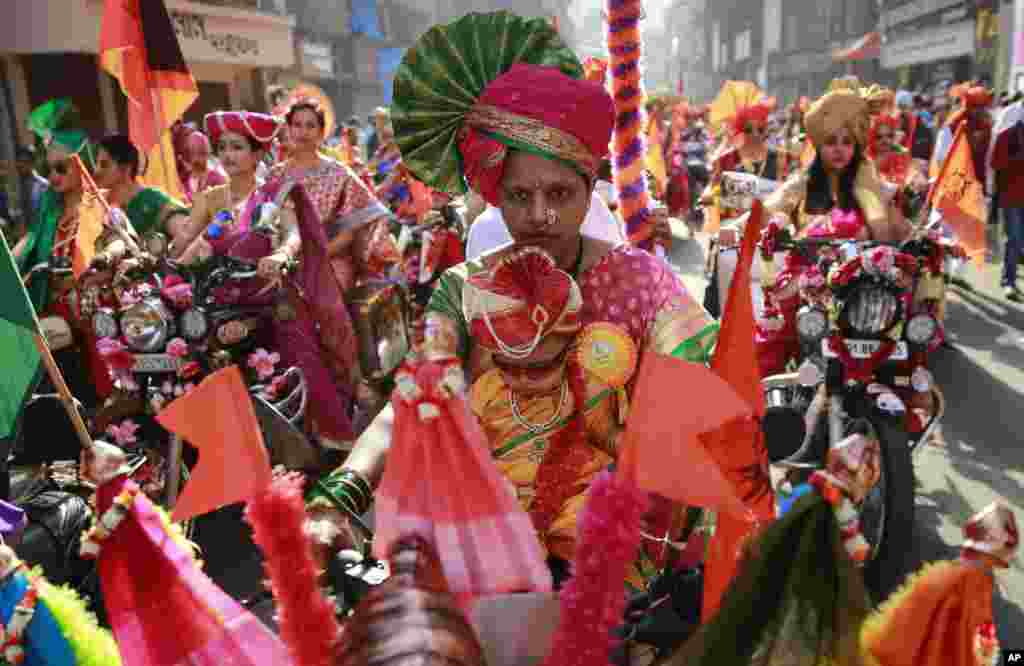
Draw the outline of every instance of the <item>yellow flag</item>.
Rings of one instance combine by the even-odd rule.
[[[103,232],[106,213],[98,192],[93,192],[86,189],[78,208],[78,225],[72,257],[72,267],[74,276],[78,278],[87,270],[96,252],[96,242]]]
[[[160,142],[151,150],[147,156],[146,168],[140,179],[143,185],[161,190],[177,201],[186,201],[183,188],[178,175],[170,129],[163,133]]]

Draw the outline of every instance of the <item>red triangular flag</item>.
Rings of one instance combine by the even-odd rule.
[[[655,353],[647,353],[642,360],[625,430],[619,461],[619,473],[645,490],[688,505],[710,508],[743,517],[749,513],[718,465],[699,440],[700,435],[714,431],[728,421],[750,414],[749,408],[741,397],[724,381],[702,365]],[[679,409],[679,387],[698,387],[692,392],[686,409]]]
[[[248,390],[237,366],[230,366],[211,375],[186,395],[174,401],[157,415],[157,421],[166,429],[181,437],[199,450],[199,460],[173,510],[172,520],[182,521],[252,497],[270,484],[272,473],[270,462]]]

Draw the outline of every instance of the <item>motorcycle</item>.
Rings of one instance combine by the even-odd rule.
[[[227,289],[256,277],[256,266],[224,255],[194,266],[178,265],[166,258],[164,239],[154,236],[145,241],[152,254],[142,261],[122,266],[111,286],[118,296],[119,307],[99,307],[91,319],[99,348],[116,379],[116,391],[94,418],[93,429],[112,438],[122,447],[143,452],[148,457],[142,488],[156,500],[172,504],[183,478],[187,478],[187,466],[172,462],[183,458],[182,443],[159,426],[154,417],[166,404],[188,392],[208,374],[236,363],[245,373],[258,411],[271,423],[275,415],[291,426],[301,422],[305,411],[305,387],[301,372],[293,368],[277,368],[273,354],[259,345],[261,334],[273,312],[273,298],[257,305],[221,303],[216,297],[217,289]],[[294,437],[286,449],[278,441],[268,438],[273,461],[295,468],[313,468],[318,460],[318,451],[308,440],[299,448]]]
[[[945,410],[941,392],[934,386],[925,365],[927,351],[938,332],[938,323],[928,311],[914,307],[912,296],[918,272],[918,259],[889,246],[871,242],[792,239],[776,236],[764,250],[783,250],[797,253],[807,263],[811,277],[801,281],[801,305],[795,318],[802,362],[797,372],[771,376],[762,379],[768,409],[762,422],[776,489],[783,497],[806,480],[810,473],[823,467],[829,450],[854,433],[877,439],[881,450],[880,479],[859,507],[861,530],[872,551],[865,571],[865,581],[876,602],[884,599],[899,585],[911,566],[915,484],[912,460],[912,451],[934,431]],[[932,403],[931,415],[919,433],[911,433],[907,401],[916,395],[927,395]]]

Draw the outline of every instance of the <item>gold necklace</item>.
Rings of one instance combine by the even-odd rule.
[[[552,417],[543,424],[537,425],[530,422],[522,415],[515,392],[509,388],[509,396],[513,417],[517,424],[533,434],[540,434],[548,430],[557,423],[560,417],[568,396],[568,383],[564,380],[561,385],[558,404]]]

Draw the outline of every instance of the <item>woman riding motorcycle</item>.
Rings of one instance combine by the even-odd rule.
[[[173,246],[188,249],[179,256],[183,264],[214,255],[226,255],[258,264],[259,277],[219,289],[215,296],[225,304],[262,305],[277,301],[272,324],[273,345],[285,364],[298,366],[303,372],[310,391],[309,413],[321,436],[342,441],[353,437],[345,382],[350,366],[340,365],[322,343],[337,335],[340,325],[335,312],[345,312],[341,294],[326,256],[324,229],[303,187],[291,179],[263,184],[256,179],[256,168],[279,128],[279,122],[272,116],[241,111],[209,113],[204,122],[231,182],[197,193],[189,224]],[[244,323],[234,322],[217,332],[223,344],[232,344],[250,333]],[[295,285],[283,294],[270,288],[281,280],[282,269],[299,261],[299,269],[291,273],[286,284]]]
[[[903,220],[893,218],[886,203],[886,195],[874,164],[865,154],[869,122],[869,103],[860,93],[850,90],[837,90],[827,94],[812,105],[804,118],[807,132],[818,153],[810,167],[792,176],[764,202],[764,207],[772,223],[782,228],[793,227],[795,237],[843,238],[897,242],[909,235],[909,225]],[[799,303],[799,276],[806,269],[795,256],[789,255],[785,269],[777,276],[774,286],[768,290],[769,310],[775,311],[758,323],[757,337],[762,376],[783,372],[786,364],[799,350],[795,319]],[[724,241],[735,243],[738,227],[722,231]]]

